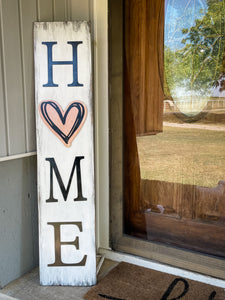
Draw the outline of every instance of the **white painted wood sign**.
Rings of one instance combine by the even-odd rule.
[[[35,68],[36,115],[37,137],[38,173],[39,237],[40,265],[40,281],[42,285],[92,285],[96,283],[95,219],[94,196],[93,115],[92,109],[91,56],[90,30],[87,22],[37,22],[34,26]]]

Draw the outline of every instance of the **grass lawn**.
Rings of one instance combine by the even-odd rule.
[[[221,131],[189,128],[184,128],[165,126],[164,128],[164,132],[153,136],[145,136],[137,138],[138,149],[141,169],[141,178],[148,179],[197,185],[210,187],[217,186],[218,181],[225,180],[225,131]]]

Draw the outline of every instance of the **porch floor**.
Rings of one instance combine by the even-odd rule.
[[[27,300],[47,300],[51,299],[62,300],[60,299],[67,300],[72,300],[70,299],[79,300],[84,299],[83,297],[90,287],[82,287],[60,286],[41,286],[39,282],[39,269],[35,267],[35,269],[16,280],[6,286],[0,290],[0,300],[8,300],[12,299]],[[117,265],[117,262],[105,259],[102,265],[97,278],[99,282],[111,269]]]

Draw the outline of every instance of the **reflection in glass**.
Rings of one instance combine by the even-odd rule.
[[[164,63],[165,85],[164,87],[167,99],[173,101],[176,109],[185,115],[191,117],[200,113],[206,106],[215,100],[215,97],[222,97],[221,93],[224,89],[223,82],[225,78],[224,67],[224,28],[225,24],[224,19],[224,1],[214,0],[168,0],[165,8]]]
[[[148,240],[219,256],[225,257],[225,90],[225,0],[127,0],[125,8],[125,51],[124,124],[124,233]]]
[[[139,219],[140,215],[136,214],[136,225],[144,224],[148,240],[158,241],[215,255],[224,256],[225,239],[218,234],[225,231],[225,48],[225,12],[224,1],[216,0],[166,0],[165,5],[164,36],[164,98],[163,132],[155,135],[136,136],[137,142],[141,176],[140,211],[144,211],[145,223]],[[135,236],[141,236],[141,230],[138,231]]]

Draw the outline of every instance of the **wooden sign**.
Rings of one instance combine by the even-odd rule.
[[[93,117],[92,105],[91,47],[89,26],[86,22],[42,22],[34,24],[35,70],[36,114],[37,136],[38,171],[39,236],[40,266],[40,281],[42,285],[92,285],[96,283],[95,220],[94,193]]]

